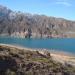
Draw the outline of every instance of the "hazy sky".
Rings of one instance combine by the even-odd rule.
[[[7,7],[15,11],[20,11],[28,13],[27,12],[29,13],[36,14],[43,14],[48,16],[52,16],[64,18],[72,20],[75,20],[75,0],[0,0],[0,5],[2,5]]]

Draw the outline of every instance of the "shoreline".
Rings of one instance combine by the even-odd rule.
[[[1,46],[5,46],[14,47],[20,49],[27,49],[31,51],[47,51],[53,54],[60,54],[70,56],[74,56],[75,58],[75,55],[72,53],[66,51],[60,50],[62,51],[58,50],[51,49],[39,48],[30,48],[18,45],[14,44],[6,44],[0,43]]]
[[[29,48],[24,47],[17,45],[4,44],[1,43],[0,46],[6,46],[15,48],[20,49],[32,51],[39,51],[39,53],[44,54],[45,54],[45,51],[48,51],[50,54],[53,60],[59,62],[63,64],[67,63],[72,65],[75,66],[75,55],[73,55],[67,52],[68,53],[66,53],[62,51],[61,51],[57,52],[59,51],[54,51],[45,49],[41,49]]]

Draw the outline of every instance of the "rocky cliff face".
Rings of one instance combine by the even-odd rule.
[[[35,15],[18,12],[15,12],[5,7],[1,6],[0,7],[0,35],[6,35],[19,37],[28,38],[32,37],[33,38],[35,37],[40,38],[45,37],[43,38],[56,37],[75,37],[74,34],[75,36],[75,21],[66,20],[61,18],[50,17],[43,15]]]
[[[71,66],[72,65],[64,64],[64,65],[58,62],[53,61],[51,56],[49,52],[45,52],[45,54],[42,54],[38,51],[33,51],[21,49],[13,47],[7,46],[0,46],[0,75],[75,75],[75,67]]]

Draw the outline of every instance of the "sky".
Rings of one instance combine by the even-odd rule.
[[[64,18],[70,20],[74,20],[75,22],[75,0],[0,0],[0,5],[1,5],[5,6],[14,11],[19,11],[27,13],[36,14],[44,15],[51,16],[59,18]]]

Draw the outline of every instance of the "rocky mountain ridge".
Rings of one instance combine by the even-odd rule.
[[[10,36],[18,37],[29,38],[50,38],[55,37],[53,38],[66,37],[75,37],[75,21],[72,21],[61,18],[50,17],[43,15],[35,15],[35,14],[33,15],[28,13],[16,12],[13,11],[7,8],[0,5],[0,35],[3,36],[5,35]]]

